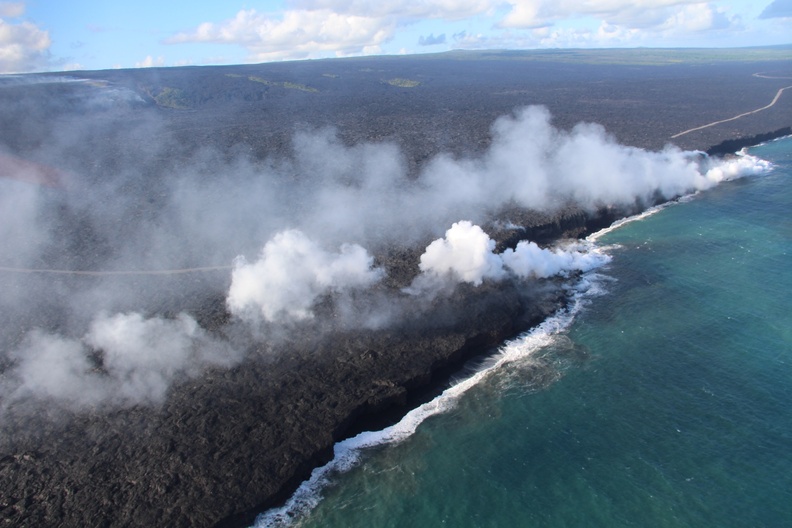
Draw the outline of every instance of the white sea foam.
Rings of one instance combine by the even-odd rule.
[[[592,270],[583,274],[573,288],[570,304],[527,333],[504,344],[495,356],[484,362],[479,370],[445,390],[440,396],[410,411],[397,423],[380,431],[364,432],[352,438],[337,443],[334,448],[334,457],[328,464],[313,471],[311,477],[301,485],[288,502],[282,507],[269,510],[258,517],[255,524],[257,528],[292,526],[317,506],[322,497],[322,489],[331,484],[334,477],[353,468],[359,461],[364,449],[401,441],[413,435],[420,424],[428,418],[452,409],[466,392],[500,369],[516,361],[522,360],[553,343],[557,336],[571,325],[575,317],[591,298],[604,293],[605,277]],[[771,168],[771,163],[741,151],[738,157],[727,160],[713,161],[705,175],[711,186],[723,181],[766,172]],[[610,226],[590,235],[582,244],[589,247],[587,252],[600,254],[597,264],[601,266],[610,260],[606,252],[618,246],[596,247],[596,241],[606,234],[632,222],[644,219],[679,201],[686,201],[696,195],[697,191],[673,201],[653,207],[639,214],[617,221]]]
[[[712,161],[710,166],[705,173],[708,180],[714,185],[726,181],[737,179],[748,176],[767,173],[773,168],[770,162],[749,154],[744,148],[733,158]],[[677,203],[684,203],[696,197],[702,190],[697,190],[673,200],[651,207],[638,214],[618,220],[609,226],[589,235],[585,240],[589,242],[596,242],[603,236],[633,222],[645,219]]]
[[[749,149],[759,147],[766,145],[770,143],[785,141],[791,139],[792,135],[786,135],[766,141],[760,143],[756,145],[749,147],[744,147],[738,154],[742,155],[747,153]]]
[[[317,506],[322,497],[321,493],[324,488],[332,483],[334,476],[349,470],[357,464],[364,449],[372,447],[401,441],[413,435],[420,424],[428,418],[454,408],[462,395],[498,370],[513,362],[523,359],[552,344],[555,338],[569,326],[591,297],[602,294],[604,290],[601,285],[604,277],[593,270],[582,275],[571,289],[571,299],[567,306],[525,334],[504,344],[495,356],[483,364],[481,369],[445,390],[440,396],[408,412],[398,423],[379,431],[363,432],[352,438],[337,443],[334,447],[334,457],[328,464],[313,471],[311,477],[302,484],[288,502],[282,507],[269,510],[258,517],[255,524],[256,528],[292,526]],[[608,260],[603,257],[602,264]]]
[[[609,226],[589,235],[585,240],[592,243],[598,241],[601,237],[622,227],[632,222],[644,219],[657,213],[675,202],[675,200],[652,207],[638,214],[618,220],[613,223]]]

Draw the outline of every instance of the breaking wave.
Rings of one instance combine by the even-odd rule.
[[[310,478],[303,483],[283,507],[270,510],[260,515],[255,522],[255,528],[265,528],[290,526],[317,506],[322,497],[322,490],[333,482],[334,477],[355,467],[360,460],[365,449],[386,444],[399,442],[413,435],[420,424],[430,417],[453,409],[464,394],[496,372],[517,361],[523,360],[554,343],[569,326],[591,298],[606,293],[603,284],[606,277],[592,270],[581,275],[570,289],[570,300],[566,307],[560,310],[539,325],[517,338],[504,343],[495,355],[473,374],[448,388],[436,398],[408,412],[399,422],[380,431],[367,431],[337,443],[334,447],[334,457],[328,464],[314,470]],[[602,255],[599,263],[603,264],[609,260],[602,250],[591,245],[590,252]]]
[[[266,511],[257,518],[254,527],[261,528],[292,526],[311,512],[321,502],[323,489],[332,484],[335,476],[350,470],[358,464],[366,449],[387,444],[396,443],[409,438],[426,419],[453,409],[463,395],[489,377],[512,364],[530,357],[556,343],[592,298],[605,294],[608,277],[596,271],[610,260],[608,252],[618,246],[597,246],[596,242],[603,236],[629,223],[640,220],[655,214],[672,204],[690,199],[701,191],[696,191],[669,202],[650,208],[641,213],[621,220],[591,235],[568,253],[587,256],[589,264],[586,268],[577,268],[583,272],[569,288],[569,301],[566,306],[537,326],[514,340],[507,341],[492,358],[483,363],[479,370],[448,388],[434,399],[410,411],[397,423],[379,431],[367,431],[337,443],[334,447],[334,458],[324,466],[314,469],[309,479],[301,485],[284,506]],[[734,158],[718,161],[702,172],[713,185],[724,181],[767,172],[772,167],[769,162],[742,152]]]

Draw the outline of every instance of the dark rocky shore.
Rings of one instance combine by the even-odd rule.
[[[266,347],[232,370],[209,371],[200,378],[176,385],[162,409],[140,408],[56,416],[34,406],[7,415],[3,443],[5,454],[0,461],[0,477],[4,484],[3,517],[11,525],[116,526],[248,526],[262,510],[284,501],[312,469],[330,460],[333,444],[355,432],[389,425],[419,402],[445,387],[449,378],[469,360],[491,351],[506,339],[527,330],[564,305],[565,296],[558,282],[487,284],[476,287],[464,285],[398,324],[381,331],[337,329],[323,322],[297,324],[291,329],[288,343]],[[537,238],[547,240],[584,234],[614,220],[615,216],[590,218],[581,213],[572,213],[532,227]],[[405,265],[397,258],[390,266]]]
[[[537,324],[567,302],[562,283],[556,280],[463,285],[425,305],[412,307],[399,322],[380,329],[360,330],[335,320],[332,298],[320,301],[315,319],[295,322],[283,331],[289,337],[251,346],[244,361],[231,368],[215,368],[173,385],[163,405],[70,411],[29,400],[4,410],[0,430],[0,519],[5,526],[99,526],[238,527],[250,525],[261,510],[282,504],[314,468],[330,460],[334,443],[358,431],[391,424],[410,408],[436,394],[467,361],[490,353],[500,344]],[[676,132],[765,105],[783,81],[750,78],[755,71],[789,71],[790,61],[726,62],[696,66],[599,65],[553,61],[523,62],[518,69],[489,57],[462,62],[458,58],[411,60],[371,59],[297,64],[126,72],[85,72],[84,78],[105,79],[142,95],[123,119],[149,112],[165,116],[162,129],[175,138],[170,155],[189,158],[205,141],[225,152],[242,146],[262,157],[287,154],[295,120],[313,127],[333,123],[347,143],[388,139],[401,146],[414,173],[437,152],[480,152],[490,143],[490,124],[499,115],[525,104],[548,104],[562,129],[582,120],[600,122],[624,144],[659,149]],[[542,243],[585,236],[636,210],[611,210],[592,213],[571,207],[549,215],[517,209],[503,214],[524,230],[489,230],[501,250],[524,238]],[[67,120],[68,113],[84,111],[71,88],[49,88],[1,96],[20,103],[1,112],[5,132],[2,144],[17,155],[33,154],[40,132],[23,123],[36,101],[52,107],[31,112],[42,124]],[[759,114],[678,138],[679,147],[722,153],[789,133],[791,97],[784,97],[773,114]],[[392,292],[408,284],[418,272],[417,263],[424,246],[374,250],[376,263],[388,271],[388,281],[379,287]],[[231,323],[218,291],[200,297],[173,301],[213,332],[222,332]],[[424,92],[409,92],[387,83],[364,84],[370,69],[378,70],[377,79],[420,78]],[[97,177],[124,160],[123,154],[96,155]],[[240,75],[253,75],[273,81],[233,85]],[[326,73],[337,66],[333,74],[350,81],[342,88],[325,88],[337,79]],[[54,109],[52,89],[69,104]],[[118,118],[103,112],[97,119],[114,124]],[[85,159],[94,145],[74,147]]]

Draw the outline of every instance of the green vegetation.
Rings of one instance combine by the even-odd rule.
[[[247,78],[251,81],[260,83],[269,86],[278,86],[281,84],[279,83],[274,82],[258,77],[254,76],[250,76]]]
[[[251,81],[260,83],[269,86],[277,87],[281,87],[287,89],[292,89],[312,93],[318,93],[317,89],[304,85],[287,81],[283,82],[276,82],[265,79],[255,76],[250,76],[247,78]]]
[[[420,81],[413,80],[402,78],[395,78],[384,81],[390,85],[399,87],[408,88],[413,88],[421,84]]]
[[[311,93],[318,93],[317,89],[300,84],[296,83],[289,82],[288,81],[280,84],[285,88],[290,89],[294,89]]]
[[[251,81],[266,85],[267,86],[298,90],[310,93],[317,93],[320,91],[315,88],[300,84],[287,81],[281,82],[272,81],[256,76],[247,76],[239,74],[230,73],[226,73],[225,76],[233,78],[246,78]],[[324,76],[333,77],[338,77],[337,75],[329,74],[323,74]]]
[[[166,108],[177,109],[186,109],[190,107],[189,102],[185,93],[183,90],[165,86],[167,87],[162,88],[158,94],[154,95],[149,91],[149,94],[158,106]]]

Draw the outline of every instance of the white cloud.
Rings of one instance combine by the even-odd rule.
[[[429,18],[451,20],[459,20],[489,12],[497,6],[499,2],[492,0],[418,0],[407,2],[399,0],[295,0],[290,3],[297,8],[308,10],[329,10],[334,12],[375,18],[396,17],[400,19],[408,19]]]
[[[261,13],[253,9],[241,9],[234,18],[220,22],[210,21],[166,39],[167,44],[202,42],[231,44],[246,48],[250,62],[396,52],[387,47],[404,28],[429,19],[444,21],[461,27],[457,22],[474,23],[477,31],[469,27],[453,35],[453,46],[457,48],[506,49],[524,49],[550,47],[654,46],[694,42],[709,30],[743,30],[741,20],[714,3],[698,0],[435,0],[422,0],[406,3],[400,0],[291,0],[283,12]]]
[[[736,20],[730,20],[722,10],[716,8],[709,4],[701,3],[685,6],[671,14],[660,26],[660,30],[671,32],[697,32],[711,30],[724,29],[737,24]]]
[[[661,8],[687,3],[683,0],[586,0],[582,1],[572,0],[513,0],[509,2],[511,9],[507,15],[500,23],[501,27],[522,28],[532,28],[550,25],[559,20],[576,17],[587,16],[609,20],[618,19],[623,20],[644,17],[645,13]]]
[[[243,47],[249,52],[249,61],[259,61],[382,53],[383,45],[392,40],[399,28],[426,19],[461,20],[493,11],[499,3],[493,0],[427,0],[405,3],[400,0],[375,1],[357,0],[351,2],[335,0],[297,0],[290,3],[291,8],[277,14],[265,14],[252,9],[239,11],[234,18],[221,22],[206,22],[189,31],[176,34],[164,41],[168,44],[191,43],[197,42],[231,44]]]
[[[550,13],[543,13],[543,5],[539,2],[516,2],[511,4],[511,9],[505,18],[498,24],[502,27],[511,28],[535,28],[550,25],[551,21],[558,17],[551,16]]]
[[[620,45],[630,43],[640,39],[641,35],[640,30],[627,28],[610,24],[606,22],[602,22],[597,31],[595,38],[597,42],[615,45]]]
[[[49,65],[49,49],[51,45],[51,40],[48,32],[27,21],[12,23],[6,20],[21,17],[24,13],[24,4],[4,2],[0,4],[0,73],[13,73],[34,71],[44,69]]]
[[[328,10],[293,10],[284,12],[282,17],[274,18],[251,10],[240,10],[233,19],[217,24],[209,22],[201,24],[194,31],[178,34],[168,39],[166,43],[208,42],[240,45],[248,50],[251,59],[257,61],[326,56],[330,54],[345,54],[362,53],[367,49],[374,49],[394,37],[395,25],[391,20],[362,16],[342,14]]]
[[[15,18],[19,17],[23,15],[25,10],[25,6],[23,2],[0,2],[0,17],[5,18]]]
[[[729,18],[724,11],[711,3],[694,0],[588,0],[581,2],[574,0],[517,0],[509,2],[512,8],[498,26],[505,28],[539,28],[553,25],[560,20],[588,17],[600,20],[609,28],[618,28],[626,30],[640,29],[655,33],[672,31],[676,33],[694,32],[740,25],[737,18]]]
[[[164,57],[157,57],[156,59],[149,54],[144,60],[135,63],[135,67],[139,68],[156,67],[160,67],[165,65]]]
[[[363,55],[375,55],[382,54],[383,51],[381,46],[377,45],[371,46],[364,46],[360,53]],[[345,54],[342,52],[336,52],[337,56],[342,56]]]
[[[628,44],[641,44],[641,39],[645,36],[640,30],[611,25],[602,22],[598,30],[594,30],[583,27],[567,27],[545,26],[533,28],[526,30],[504,30],[499,32],[470,34],[465,32],[458,33],[453,36],[452,46],[456,49],[520,49],[543,48],[571,48],[616,47]]]

